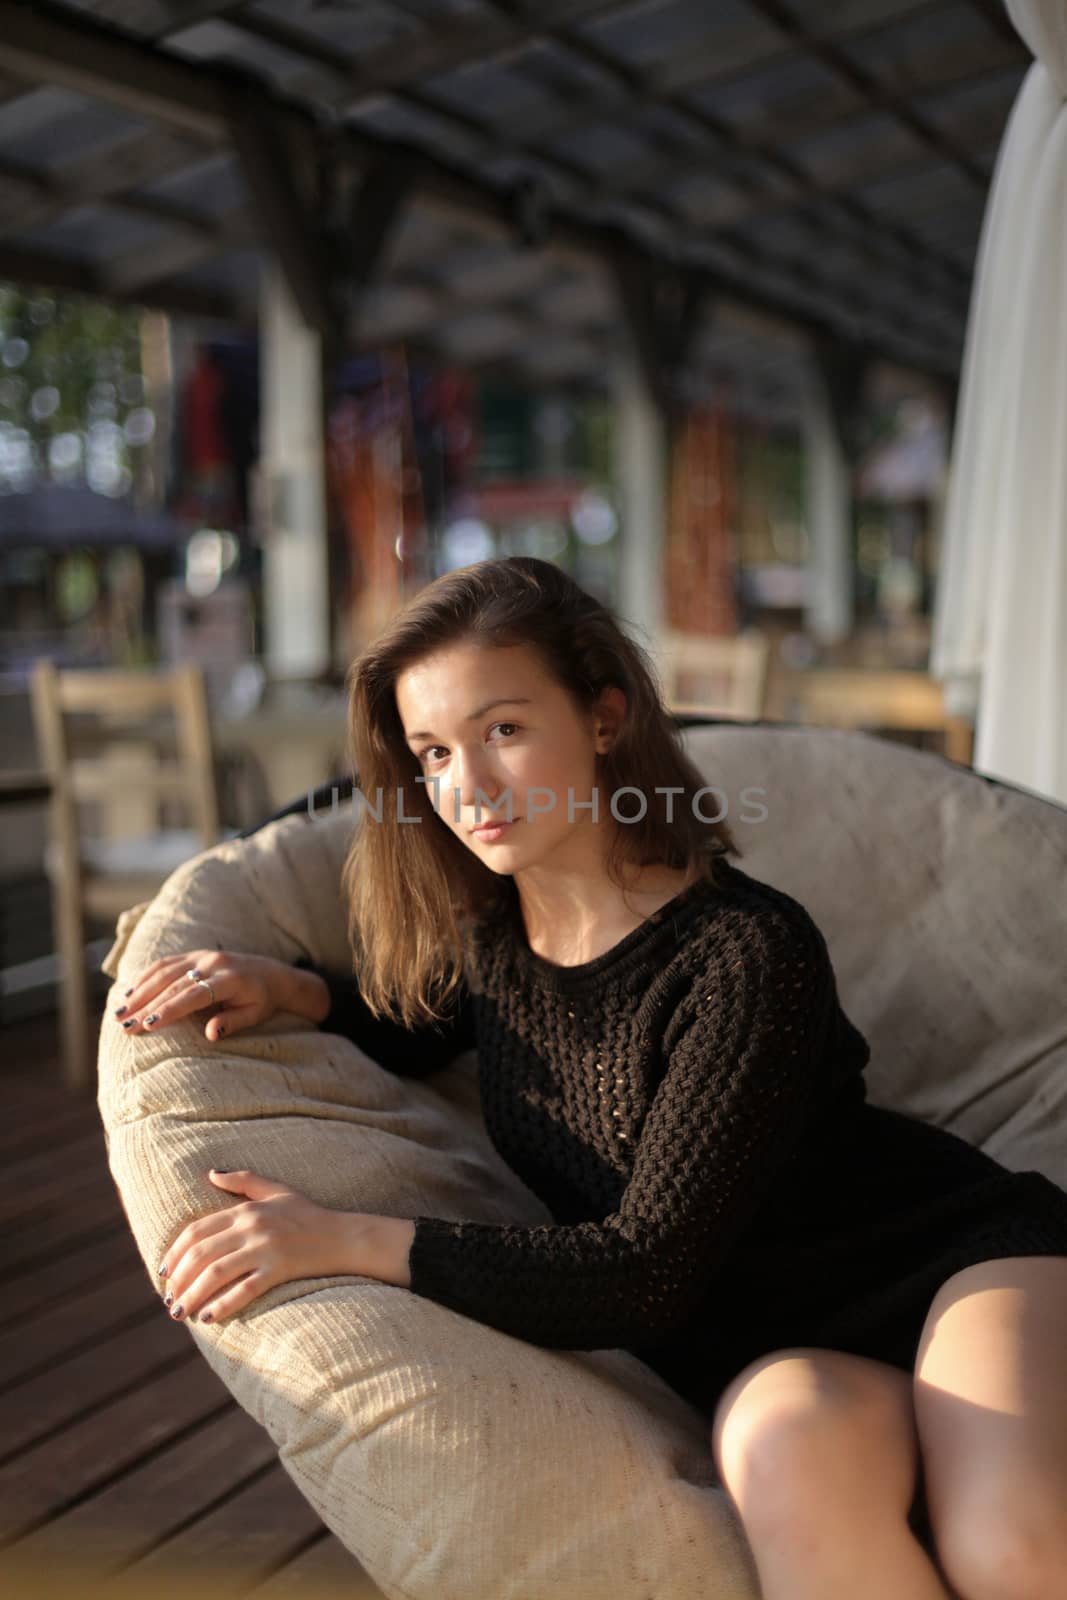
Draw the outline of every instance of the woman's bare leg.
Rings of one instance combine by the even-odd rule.
[[[924,1326],[916,1362],[915,1408],[923,1458],[932,1535],[944,1570],[966,1600],[1067,1600],[1067,1256],[997,1257],[957,1272],[938,1291]]]
[[[764,1600],[853,1600],[862,1592],[865,1600],[954,1600],[907,1521],[917,1490],[920,1462],[910,1374],[889,1365],[839,1351],[806,1348],[775,1351],[748,1366],[732,1380],[717,1403],[712,1434],[713,1451],[722,1480],[739,1514],[753,1552]]]

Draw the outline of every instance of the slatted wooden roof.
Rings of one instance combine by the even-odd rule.
[[[275,252],[309,321],[358,348],[404,338],[449,361],[510,369],[533,381],[602,380],[626,311],[650,360],[693,389],[722,374],[768,407],[797,405],[800,392],[786,329],[845,353],[864,352],[953,383],[959,370],[974,259],[988,186],[1007,117],[1031,59],[999,0],[544,0],[68,0],[32,4],[0,3],[0,276],[85,289],[186,313],[253,319],[261,261]]]

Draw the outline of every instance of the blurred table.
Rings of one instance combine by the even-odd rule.
[[[259,705],[249,712],[239,714],[222,708],[212,711],[212,739],[218,754],[242,754],[252,759],[262,775],[267,792],[267,811],[277,810],[346,770],[349,764],[346,756],[348,695],[341,691],[316,690],[303,685],[271,684]]]
[[[796,674],[787,691],[790,704],[787,714],[820,725],[874,730],[888,728],[919,732],[937,731],[943,735],[946,757],[969,767],[973,757],[973,729],[967,721],[945,713],[943,685],[925,672],[899,669],[812,667]]]

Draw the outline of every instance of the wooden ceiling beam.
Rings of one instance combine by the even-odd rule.
[[[681,269],[670,269],[632,249],[618,249],[610,258],[619,300],[622,307],[645,382],[664,414],[672,415],[680,401],[681,380],[687,366],[698,322],[707,308],[709,297],[704,277]]]
[[[815,60],[833,77],[867,100],[878,94],[882,86],[876,75],[863,67],[833,40],[815,32],[782,0],[747,0],[771,25],[780,29],[796,46],[801,53]],[[990,175],[965,146],[960,145],[936,123],[922,113],[906,98],[891,107],[893,116],[916,138],[945,162],[955,167],[985,195]]]
[[[226,252],[259,248],[261,244],[261,227],[258,219],[249,207],[241,205],[233,208],[223,219],[217,219],[210,230],[194,229],[175,229],[167,239],[149,249],[140,244],[102,262],[98,270],[105,293],[129,297],[151,286],[213,259]]]
[[[35,85],[47,85],[120,104],[133,115],[164,124],[214,143],[226,137],[226,113],[217,75],[134,39],[124,31],[24,0],[7,0],[0,38],[0,70],[9,77],[22,78]]]
[[[458,68],[514,57],[539,40],[543,27],[565,18],[578,25],[625,9],[633,0],[541,0],[536,12],[429,19],[420,12],[413,13],[421,25],[412,36],[387,43],[353,61],[347,71],[343,103],[346,110],[381,92],[401,88]]]
[[[85,260],[57,256],[44,251],[27,249],[7,243],[0,243],[0,278],[77,294],[105,298],[165,311],[171,314],[212,319],[239,325],[244,319],[241,305],[237,300],[224,294],[196,289],[176,283],[150,284],[127,294],[121,288],[109,289],[99,269]]]
[[[157,128],[127,135],[105,148],[43,171],[17,161],[0,159],[0,176],[10,187],[12,199],[0,214],[0,233],[12,234],[43,226],[72,207],[96,203],[113,205],[134,215],[149,216],[156,220],[167,220],[168,202],[129,192],[141,186],[151,185],[202,160],[204,150],[195,143]],[[171,209],[170,220],[183,221],[179,210]],[[197,223],[206,220],[189,213],[184,220]],[[16,199],[19,187],[25,192]]]
[[[614,57],[584,34],[562,24],[541,29],[545,35],[617,81],[636,101],[645,95],[647,103],[665,106],[670,112],[704,135],[710,135],[728,160],[731,155],[743,157],[748,153],[738,147],[731,125],[723,118],[697,106],[677,92],[648,95],[642,74]],[[869,241],[892,237],[913,262],[928,264],[939,271],[944,280],[968,294],[970,276],[899,222],[889,224],[857,199],[848,196],[837,203],[859,225],[860,237]],[[789,181],[810,182],[802,166],[775,144],[761,152],[761,158]],[[775,25],[779,25],[769,11],[789,15],[779,0],[750,0],[753,5]],[[810,228],[813,241],[825,239],[825,221],[800,218],[801,224]],[[495,10],[512,13],[515,0],[483,0]],[[978,172],[983,194],[989,181],[966,156],[966,170]],[[796,42],[801,37],[812,37],[804,30],[781,29]],[[813,46],[810,54],[824,58]],[[834,51],[845,60],[844,52]]]
[[[339,330],[341,266],[334,243],[321,221],[317,195],[309,193],[307,177],[300,170],[281,120],[256,87],[234,84],[228,104],[228,126],[266,240],[279,260],[288,286],[305,322],[333,347]]]
[[[888,89],[868,103],[832,106],[788,120],[774,120],[774,135],[767,133],[767,120],[760,118],[753,129],[735,129],[733,150],[725,153],[717,142],[694,147],[692,141],[666,141],[641,127],[640,132],[660,153],[628,167],[628,182],[635,187],[662,181],[664,156],[668,157],[673,182],[707,174],[713,157],[717,158],[715,175],[727,183],[738,184],[730,158],[765,157],[774,144],[796,145],[877,111],[893,111],[911,95],[938,89],[975,87],[985,77],[1002,74],[1010,63],[1001,58],[978,69],[961,62],[957,53],[936,80],[926,78]],[[867,169],[860,172],[848,171],[828,181],[806,175],[754,196],[745,192],[731,211],[730,222],[741,222],[808,202],[835,198],[841,187],[868,179]],[[510,136],[522,141],[551,132],[554,137],[597,118],[589,116],[590,102],[588,98],[569,110],[563,109],[552,123],[543,113],[509,122]],[[903,162],[891,161],[872,175],[877,179],[931,164],[929,156]],[[611,98],[611,113],[619,117],[625,110],[623,94]],[[614,181],[609,173],[602,182],[610,192]],[[1021,50],[1017,58],[1021,68],[1029,58]]]

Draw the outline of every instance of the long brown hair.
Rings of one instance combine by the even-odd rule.
[[[648,801],[643,819],[630,821],[630,806],[618,803],[627,825],[614,829],[606,867],[612,880],[625,889],[620,870],[625,864],[666,864],[717,885],[717,858],[741,852],[725,820],[701,820],[691,802],[706,780],[683,748],[681,732],[663,704],[654,667],[646,651],[629,637],[609,610],[551,561],[522,556],[485,560],[447,573],[421,589],[350,666],[346,681],[349,692],[349,746],[361,804],[374,812],[360,817],[343,867],[342,885],[348,908],[348,931],[362,994],[373,1013],[415,1027],[442,1017],[462,975],[464,928],[470,918],[516,895],[513,880],[495,873],[462,844],[435,810],[417,758],[407,745],[394,693],[399,674],[440,648],[462,642],[488,648],[529,645],[584,715],[608,686],[619,686],[627,698],[625,717],[610,751],[596,756],[598,789],[609,796],[622,787],[634,787]],[[672,821],[654,801],[657,786],[676,788]]]

